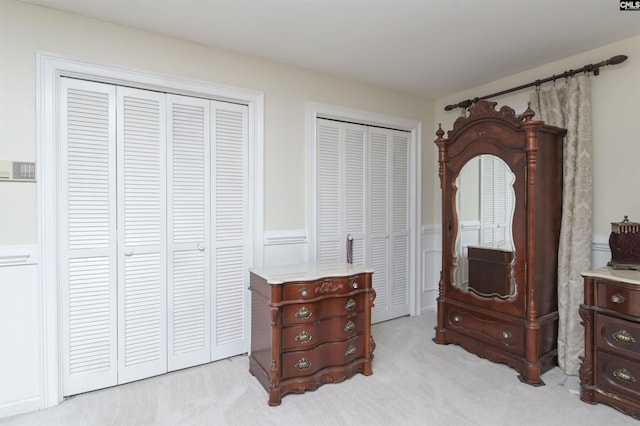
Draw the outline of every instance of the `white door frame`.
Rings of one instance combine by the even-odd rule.
[[[410,135],[409,201],[409,306],[411,316],[419,315],[421,311],[421,288],[419,284],[421,264],[421,193],[421,172],[422,168],[421,131],[422,123],[415,120],[313,102],[308,102],[307,107],[307,126],[309,181],[308,192],[309,260],[317,260],[317,196],[316,192],[317,184],[316,178],[317,174],[317,118],[324,118],[407,131]]]
[[[41,292],[41,323],[42,349],[41,360],[42,376],[41,391],[43,408],[57,405],[62,399],[62,388],[59,322],[58,219],[58,150],[60,77],[65,76],[154,90],[244,104],[248,106],[249,122],[249,143],[250,215],[253,219],[249,225],[253,243],[253,266],[262,266],[263,260],[264,209],[263,176],[264,112],[264,94],[261,92],[162,75],[134,69],[91,63],[76,59],[44,52],[37,52],[36,99],[36,146],[38,167],[37,198],[38,249],[40,260],[38,276]]]

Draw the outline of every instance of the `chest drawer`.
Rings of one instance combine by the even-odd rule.
[[[524,356],[524,328],[521,324],[511,323],[491,316],[454,307],[450,307],[447,311],[446,316],[446,320],[450,329],[457,330],[476,339],[501,348],[513,353]]]
[[[328,278],[322,280],[298,282],[293,282],[285,284],[283,293],[283,301],[307,300],[328,295],[342,294],[351,292],[365,287],[365,279],[364,275],[355,275],[350,277]]]
[[[638,360],[640,361],[640,324],[604,315],[597,315],[596,324],[596,342],[597,348],[605,350]]]
[[[299,324],[307,324],[333,317],[351,315],[351,314],[363,312],[364,308],[364,293],[360,293],[345,297],[334,297],[308,303],[303,303],[284,305],[282,309],[283,311],[282,318],[283,326]]]
[[[318,346],[312,350],[298,351],[283,353],[281,366],[282,372],[282,380],[294,377],[308,376],[314,374],[323,368],[330,366],[342,366],[364,356],[364,337],[360,335],[346,341],[326,343]]]
[[[363,314],[356,314],[351,316],[330,318],[325,320],[306,325],[299,325],[283,328],[282,335],[282,351],[307,349],[329,341],[345,340],[363,332],[364,319]]]
[[[597,351],[596,377],[597,385],[603,389],[619,395],[624,395],[633,400],[640,400],[640,363],[632,361],[623,357],[616,356],[605,352]]]
[[[596,303],[598,307],[609,309],[625,314],[636,316],[640,316],[640,290],[636,290],[616,285],[610,282],[597,280],[597,296]]]

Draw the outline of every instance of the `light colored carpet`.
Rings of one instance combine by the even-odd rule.
[[[359,374],[339,384],[328,384],[311,393],[285,395],[280,406],[268,407],[268,394],[248,371],[248,357],[241,356],[116,387],[75,396],[53,408],[0,420],[0,424],[13,426],[32,425],[262,425],[332,426],[337,425],[457,425],[583,425],[638,425],[637,421],[604,404],[590,405],[580,401],[578,378],[564,375],[559,368],[552,369],[543,376],[546,386],[534,387],[519,382],[516,371],[506,366],[483,360],[455,345],[444,346],[433,343],[435,313],[431,312],[419,317],[405,317],[374,325],[371,331],[377,344],[373,366],[373,375],[366,377]]]

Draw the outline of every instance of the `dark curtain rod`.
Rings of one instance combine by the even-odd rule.
[[[445,106],[443,110],[448,111],[458,108],[467,108],[481,99],[485,99],[509,93],[533,86],[540,86],[541,84],[561,78],[565,78],[572,77],[576,74],[583,72],[587,73],[592,71],[594,75],[598,76],[600,67],[619,64],[623,62],[627,59],[627,55],[616,55],[607,60],[602,61],[598,63],[586,65],[576,70],[570,70],[558,75],[553,75],[550,77],[515,87],[502,91],[488,95],[465,100],[457,103]]]

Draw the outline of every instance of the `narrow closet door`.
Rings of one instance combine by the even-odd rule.
[[[117,87],[118,112],[117,134],[118,176],[118,369],[119,384],[167,372],[167,286],[166,213],[166,113],[165,94],[129,88]]]
[[[369,235],[370,253],[368,264],[374,271],[372,283],[377,295],[372,314],[372,322],[380,322],[409,314],[409,213],[410,209],[409,190],[409,132],[371,127],[369,131],[369,145],[368,155],[371,173],[368,189]]]
[[[317,220],[317,261],[323,263],[347,261],[347,237],[352,237],[353,263],[361,265],[365,263],[366,252],[365,225],[366,216],[365,212],[366,166],[365,151],[367,130],[365,126],[323,119],[317,119],[317,188],[316,192],[318,209]]]
[[[390,205],[390,174],[392,170],[392,165],[390,160],[392,149],[388,132],[383,129],[376,128],[369,131],[368,158],[371,171],[367,191],[369,220],[368,227],[370,250],[368,261],[368,266],[373,268],[372,284],[376,292],[375,306],[372,310],[372,319],[376,322],[389,319],[389,308],[391,299],[390,284],[392,266],[391,247],[389,235],[390,219],[389,209]]]
[[[167,168],[168,180],[168,327],[168,367],[169,371],[205,363],[211,361],[210,263],[210,137],[210,100],[173,95],[168,95],[168,163]]]
[[[65,396],[117,384],[116,224],[115,199],[116,195],[115,140],[115,88],[104,84],[61,78],[59,180],[60,184],[59,211],[60,239],[61,333],[63,379],[63,392]]]
[[[249,201],[248,120],[248,106],[212,101],[211,105],[212,165],[213,182],[212,239],[212,361],[248,351],[249,337],[246,326],[248,322],[248,268],[251,264],[251,221],[248,216]]]
[[[388,310],[389,319],[410,314],[409,301],[409,272],[410,268],[409,259],[409,212],[412,211],[409,198],[409,162],[410,140],[408,132],[390,131],[392,167],[390,186],[391,190],[390,199],[391,203],[390,214],[390,240],[391,258],[389,279],[390,287],[390,294]]]

